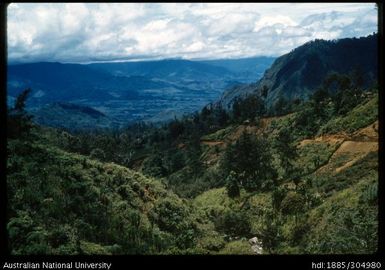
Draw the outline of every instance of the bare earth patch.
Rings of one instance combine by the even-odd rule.
[[[317,173],[322,173],[328,171],[334,171],[334,173],[338,173],[350,167],[363,158],[371,152],[378,152],[378,120],[372,124],[355,132],[352,134],[339,134],[322,136],[318,137],[313,140],[303,140],[300,144],[301,146],[316,141],[322,141],[336,143],[342,143],[333,154],[327,164],[321,167],[317,171]],[[336,168],[332,165],[338,164],[337,160],[343,157],[346,159],[343,165],[339,166]]]

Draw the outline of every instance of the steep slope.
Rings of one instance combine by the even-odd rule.
[[[251,94],[256,94],[261,95],[263,90],[267,91],[266,101],[269,105],[274,104],[277,99],[281,96],[291,100],[298,98],[302,99],[307,97],[317,89],[329,73],[335,72],[343,74],[347,74],[356,70],[361,73],[364,80],[364,85],[368,86],[376,80],[378,75],[377,73],[378,65],[377,60],[378,56],[377,35],[372,35],[367,37],[337,40],[333,41],[317,40],[309,42],[295,49],[291,52],[276,59],[270,68],[266,71],[261,79],[255,84],[226,90],[219,102],[226,108],[235,98]]]
[[[8,140],[7,180],[9,217],[7,224],[12,254],[218,254],[241,254],[372,253],[377,249],[378,168],[378,96],[374,92],[345,114],[331,114],[321,122],[314,133],[302,133],[303,126],[296,125],[301,111],[279,117],[263,118],[259,121],[245,122],[234,122],[215,132],[198,137],[196,142],[203,150],[189,149],[188,141],[176,141],[177,149],[164,144],[164,151],[144,154],[145,162],[158,178],[150,177],[113,163],[103,163],[95,159],[107,160],[107,150],[118,156],[117,147],[122,147],[124,143],[110,144],[106,134],[87,135],[84,142],[74,135],[59,131],[36,129],[27,139]],[[238,196],[229,196],[228,180],[232,174],[223,175],[224,168],[220,161],[229,147],[244,139],[244,130],[254,139],[263,137],[272,158],[269,163],[278,169],[275,186],[248,190],[241,186]],[[292,159],[295,167],[300,169],[300,174],[293,179],[282,165],[281,152],[274,147],[282,130],[285,137],[295,138],[290,146],[298,151],[298,156]],[[73,144],[80,146],[98,140],[87,156],[70,153]],[[176,168],[167,180],[161,173],[164,160],[168,166]],[[134,149],[145,151],[157,146],[148,142],[149,148],[142,148],[137,144],[124,150],[127,154]],[[174,190],[182,196],[185,189],[195,195],[181,199],[166,188]],[[114,134],[115,138],[126,137],[126,142],[139,141],[140,137]],[[255,148],[243,147],[242,151],[248,153]],[[201,175],[196,174],[197,170],[204,171]],[[70,139],[63,143],[64,136]],[[184,163],[185,154],[189,160]],[[151,171],[141,170],[149,175]]]
[[[9,237],[11,254],[152,254],[167,253],[169,249],[178,246],[181,252],[194,244],[195,230],[195,223],[191,215],[192,211],[188,205],[171,192],[167,191],[160,182],[118,165],[110,163],[102,163],[79,155],[68,153],[41,142],[28,142],[17,140],[10,140],[7,146],[8,154],[7,169],[8,219],[7,226]]]
[[[246,241],[251,235],[262,241],[262,253],[285,254],[340,254],[344,253],[365,254],[375,252],[377,248],[378,212],[378,147],[379,143],[378,130],[378,98],[374,97],[360,104],[345,115],[329,119],[314,137],[300,138],[295,142],[299,157],[292,161],[300,170],[300,177],[294,181],[287,179],[283,175],[279,186],[271,191],[260,191],[253,193],[241,192],[239,197],[229,198],[225,188],[211,189],[194,198],[195,205],[213,222],[230,211],[237,213],[244,212],[247,218],[243,223],[251,222],[249,234],[240,234],[222,243],[217,235],[211,235],[212,248],[219,248],[219,253],[242,254],[256,253],[251,243]],[[202,158],[208,166],[216,167],[226,148],[239,137],[240,133],[244,130],[255,136],[264,136],[271,139],[275,137],[278,130],[288,127],[293,132],[296,113],[280,117],[262,118],[260,125],[233,125],[202,137],[201,142],[205,150]],[[299,201],[299,208],[295,211],[295,205]]]

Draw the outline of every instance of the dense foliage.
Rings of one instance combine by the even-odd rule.
[[[229,112],[216,105],[206,106],[201,112],[157,126],[139,123],[122,130],[112,130],[100,132],[72,132],[36,126],[24,109],[28,91],[23,92],[8,113],[7,173],[8,211],[7,225],[11,252],[15,254],[227,254],[253,254],[247,239],[255,236],[262,241],[263,253],[371,253],[377,249],[377,208],[378,158],[374,150],[363,153],[337,152],[343,143],[364,135],[356,134],[360,129],[374,126],[378,116],[378,100],[375,88],[364,89],[356,72],[348,75],[334,74],[327,77],[323,85],[306,101],[289,101],[283,99],[268,111],[262,99],[252,95],[236,101]],[[337,134],[344,139],[322,139]],[[376,143],[372,137],[363,142]]]

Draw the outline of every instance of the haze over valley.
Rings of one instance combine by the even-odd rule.
[[[245,59],[206,61],[168,60],[138,62],[83,64],[39,63],[10,65],[8,69],[8,99],[11,103],[21,90],[28,87],[32,89],[31,98],[27,106],[43,123],[54,124],[56,118],[65,118],[66,115],[49,114],[48,109],[54,107],[56,102],[66,102],[92,108],[99,111],[108,117],[109,121],[103,124],[125,125],[138,121],[146,121],[155,122],[171,120],[177,117],[200,110],[209,103],[217,100],[225,89],[229,87],[256,81],[271,64],[275,58],[267,57],[258,57]],[[68,124],[74,126],[76,121]],[[41,117],[43,110],[45,117]]]

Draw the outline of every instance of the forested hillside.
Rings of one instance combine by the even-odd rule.
[[[356,38],[348,38],[330,41],[322,40],[314,40],[307,43],[276,59],[269,69],[267,69],[262,78],[255,83],[229,89],[221,97],[220,104],[224,107],[230,106],[237,97],[243,97],[247,95],[257,95],[265,99],[268,105],[272,106],[283,99],[287,100],[306,99],[323,83],[325,78],[333,73],[338,73],[343,74],[354,73],[354,78],[360,82],[364,87],[371,87],[371,83],[377,79],[378,75],[378,44],[377,33],[366,37]]]
[[[332,82],[333,88],[321,87],[306,101],[295,101],[276,106],[273,113],[267,110],[264,101],[256,96],[236,100],[230,112],[214,105],[207,106],[199,113],[156,127],[139,123],[119,131],[84,132],[75,134],[36,125],[25,110],[28,91],[19,96],[8,114],[7,170],[8,218],[7,225],[11,254],[271,254],[334,253],[373,253],[377,250],[378,210],[378,104],[377,89],[358,85],[349,74],[334,74],[324,80]]]

